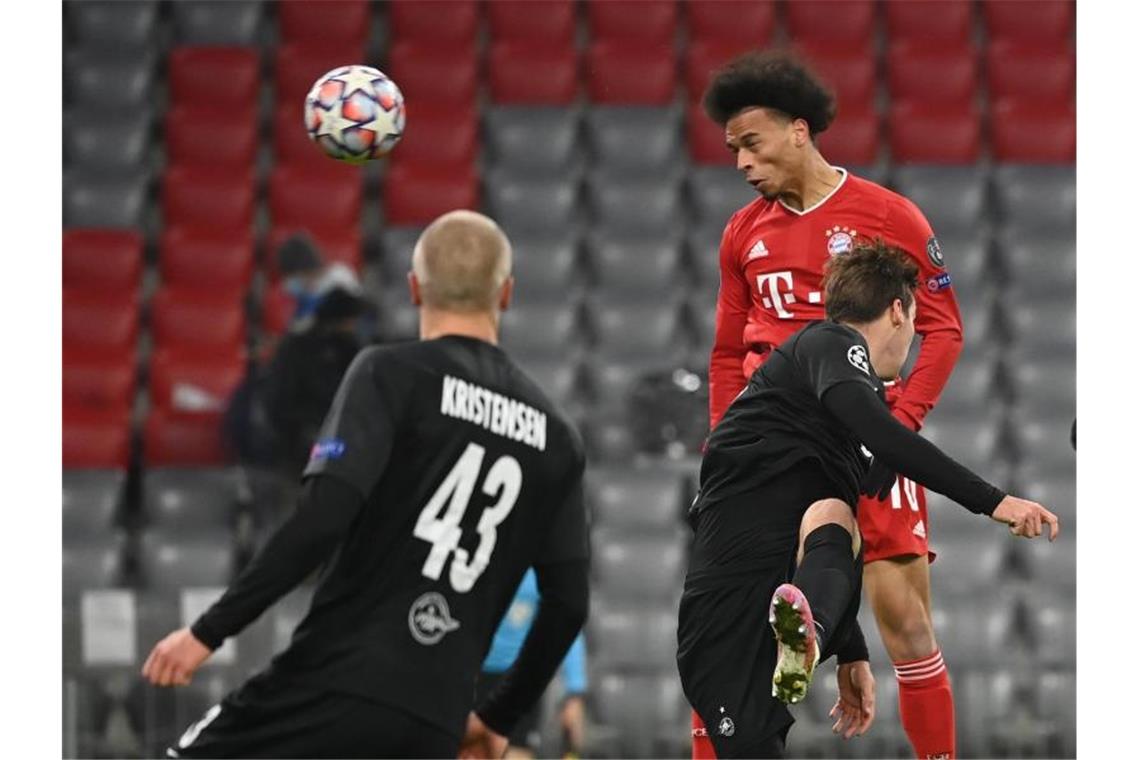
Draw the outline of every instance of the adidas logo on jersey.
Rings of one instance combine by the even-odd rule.
[[[923,538],[927,537],[925,526],[923,520],[920,519],[916,524],[912,530],[912,533],[917,536]]]
[[[749,261],[760,257],[768,256],[768,251],[763,241],[764,240],[758,240],[752,247],[749,252],[747,258]]]

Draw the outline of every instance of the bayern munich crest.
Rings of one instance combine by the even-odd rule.
[[[851,252],[854,247],[854,243],[857,232],[853,229],[837,226],[824,230],[827,237],[827,246],[829,255],[834,256]]]

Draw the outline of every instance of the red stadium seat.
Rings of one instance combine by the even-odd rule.
[[[1047,42],[1071,41],[1073,33],[1075,3],[1071,0],[1030,0],[1019,2],[1009,2],[1005,0],[984,0],[982,8],[990,39],[1015,39],[1024,41]]]
[[[673,45],[677,24],[677,3],[672,0],[586,0],[587,15],[591,40],[631,41]]]
[[[415,110],[427,106],[448,106],[466,109],[474,108],[478,84],[479,70],[475,48],[454,45],[415,41],[405,41],[394,44],[389,54],[384,72],[397,82],[409,108]]]
[[[472,171],[454,171],[450,169],[430,169],[406,166],[395,166],[383,177],[382,196],[386,223],[390,225],[426,225],[443,213],[457,209],[477,209],[479,205],[479,190],[477,175]]]
[[[499,41],[503,40],[538,41],[564,47],[573,43],[576,30],[575,0],[544,0],[540,12],[535,12],[534,0],[497,0],[485,5],[492,40]]]
[[[259,142],[257,101],[252,101],[242,107],[232,106],[176,105],[168,111],[166,119],[166,145],[168,162],[181,165],[210,165],[240,167],[251,167],[254,163]]]
[[[624,41],[600,41],[592,44],[587,55],[588,91],[592,102],[603,104],[666,105],[672,101],[676,87],[675,50],[673,44],[635,43]]]
[[[218,288],[227,292],[243,292],[248,289],[252,278],[255,257],[253,236],[250,231],[228,232],[204,228],[167,227],[162,234],[159,247],[159,262],[163,284],[179,287],[200,288]]]
[[[1005,99],[994,104],[991,111],[991,142],[995,159],[1004,162],[1031,163],[1073,163],[1076,157],[1076,109],[1073,103],[1053,103],[1034,100]]]
[[[261,323],[263,330],[272,335],[279,336],[286,332],[296,308],[296,298],[286,290],[281,283],[265,291],[262,304]]]
[[[890,142],[893,161],[897,163],[962,164],[974,163],[979,159],[981,139],[980,117],[976,105],[965,109],[955,104],[919,103],[905,101],[892,104],[889,117]]]
[[[63,345],[67,349],[79,349],[97,352],[101,351],[122,353],[133,351],[138,336],[139,320],[139,310],[133,293],[127,294],[71,288],[66,288],[63,293],[62,332]]]
[[[1075,56],[1071,43],[1048,43],[1009,41],[998,41],[991,44],[986,51],[986,67],[990,99],[994,101],[1009,97],[1024,99],[1038,99],[1049,103],[1064,104],[1071,102],[1075,92]]]
[[[686,135],[690,156],[695,163],[707,165],[735,165],[735,156],[726,148],[724,128],[709,119],[698,102],[690,102],[687,108]]]
[[[579,84],[577,52],[572,45],[561,46],[527,41],[506,41],[493,43],[489,56],[489,85],[491,98],[495,103],[542,105],[567,105],[572,103],[578,95]]]
[[[306,43],[364,45],[371,29],[370,4],[367,0],[291,0],[276,6],[280,34],[282,43]]]
[[[142,234],[134,230],[88,229],[71,228],[63,230],[63,283],[65,287],[80,287],[133,292],[137,289],[142,268],[144,241]]]
[[[402,40],[409,39],[442,42],[474,43],[478,26],[479,4],[474,0],[440,0],[428,3],[417,0],[390,0],[388,7],[391,39]]]
[[[171,414],[159,409],[151,411],[144,425],[143,446],[143,457],[147,466],[218,466],[227,464],[231,458],[225,446],[222,431],[222,419],[219,413],[188,416]]]
[[[64,405],[62,417],[62,464],[64,468],[117,468],[126,469],[130,463],[131,432],[129,411],[121,408],[105,409],[94,409],[87,407],[76,407]]]
[[[163,287],[154,296],[151,306],[151,323],[156,345],[161,348],[179,348],[190,350],[231,352],[240,351],[245,341],[245,320],[241,291],[231,290]]]
[[[269,206],[274,225],[306,226],[310,225],[327,226],[345,225],[354,227],[359,225],[363,193],[362,179],[359,172],[334,173],[313,170],[298,166],[277,166],[269,179]]]
[[[877,62],[872,49],[860,43],[844,44],[804,42],[796,44],[796,49],[810,66],[835,93],[840,112],[851,110],[864,111],[875,107],[875,96],[878,83]]]
[[[79,407],[115,410],[129,410],[133,397],[136,376],[135,355],[133,351],[70,350],[64,351],[62,379],[63,399],[65,407]]]
[[[365,60],[365,50],[363,45],[336,44],[332,45],[309,44],[305,45],[287,44],[277,48],[274,71],[275,102],[279,105],[285,103],[293,105],[300,115],[305,97],[319,77],[337,68],[358,63]],[[303,123],[303,116],[297,115],[298,123]]]
[[[473,166],[478,148],[478,122],[474,109],[469,110],[452,108],[445,106],[425,106],[417,109],[415,129],[408,130],[402,138],[398,150],[393,152],[390,164],[410,164],[418,166],[459,167]]]
[[[193,46],[173,48],[168,59],[171,104],[195,104],[217,107],[234,105],[244,108],[258,104],[260,80],[259,52],[254,48],[230,47],[202,47]]]
[[[253,223],[255,196],[254,172],[250,169],[234,169],[218,167],[188,167],[172,166],[165,171],[162,183],[162,204],[165,224],[207,227],[214,229],[247,230]]]
[[[956,43],[947,44],[925,40],[907,40],[892,45],[887,58],[888,82],[892,98],[948,104],[969,104],[975,100],[979,83],[977,51],[971,46],[962,46]]]
[[[326,168],[330,165],[335,165],[310,138],[304,126],[303,117],[303,107],[301,103],[292,101],[278,101],[275,106],[273,116],[273,148],[276,163]],[[346,165],[346,171],[359,171],[354,168]]]
[[[755,0],[745,3],[734,0],[700,0],[685,3],[691,45],[695,42],[708,42],[717,43],[732,42],[741,43],[754,48],[764,47],[770,42],[776,23],[776,4],[771,0]]]
[[[785,19],[790,37],[797,42],[808,40],[856,42],[869,45],[873,39],[876,4],[871,0],[813,0],[809,2],[789,2],[785,4]]]
[[[150,369],[150,385],[151,401],[154,407],[181,415],[212,414],[222,412],[230,396],[245,375],[245,357],[241,351],[222,351],[208,354],[194,350],[160,350],[152,358]]]
[[[823,155],[830,163],[846,167],[851,166],[870,166],[878,160],[880,141],[880,118],[874,110],[860,110],[844,111],[818,139],[818,144]]]
[[[326,263],[343,263],[358,272],[362,270],[362,239],[359,226],[344,226],[328,227],[324,226],[304,227],[283,225],[271,229],[266,239],[265,252],[266,272],[272,281],[276,281],[279,276],[277,264],[277,251],[285,240],[299,232],[304,232],[314,243]]]
[[[729,62],[739,55],[751,49],[751,45],[745,42],[736,40],[696,40],[688,46],[684,63],[684,79],[689,101],[700,101],[715,71]],[[695,4],[689,4],[690,9]]]
[[[973,16],[973,0],[926,0],[922,2],[884,2],[889,40],[893,42],[904,40],[947,43],[968,44],[972,36]]]

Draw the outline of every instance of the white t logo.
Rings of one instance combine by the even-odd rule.
[[[792,273],[787,271],[757,275],[757,285],[762,297],[763,305],[767,308],[774,308],[779,318],[784,319],[793,319],[793,314],[783,307],[785,303],[794,303],[795,299],[792,290]],[[780,285],[782,281],[786,286],[785,292],[781,293]],[[768,292],[768,296],[763,296],[765,288]]]

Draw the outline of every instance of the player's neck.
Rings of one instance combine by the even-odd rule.
[[[450,335],[469,337],[483,341],[498,346],[498,319],[489,312],[483,313],[463,313],[438,310],[425,307],[420,310],[420,340],[431,340]]]
[[[822,200],[837,187],[842,178],[842,174],[831,166],[818,151],[813,150],[805,165],[798,184],[781,195],[781,201],[786,205],[799,211],[812,207]]]

